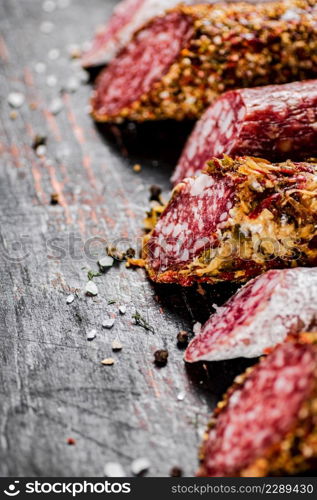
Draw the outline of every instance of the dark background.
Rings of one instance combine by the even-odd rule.
[[[153,288],[142,270],[126,270],[123,264],[113,267],[107,274],[94,279],[100,290],[97,298],[87,298],[84,293],[88,269],[98,270],[96,263],[106,244],[123,239],[123,247],[138,247],[144,213],[148,207],[149,187],[153,182],[169,190],[169,177],[191,124],[145,124],[140,126],[108,127],[97,128],[89,117],[87,107],[92,85],[83,83],[76,93],[62,93],[63,109],[56,117],[49,112],[50,104],[71,77],[79,75],[78,61],[69,58],[70,44],[80,44],[90,38],[96,26],[106,20],[116,2],[109,0],[72,0],[70,7],[47,13],[42,8],[43,0],[0,0],[0,92],[1,96],[0,147],[0,214],[1,288],[0,313],[1,368],[0,389],[0,475],[102,476],[105,462],[120,461],[128,475],[132,459],[146,456],[151,462],[149,476],[167,476],[173,466],[180,466],[186,475],[193,475],[197,466],[197,449],[212,408],[222,392],[245,364],[240,361],[185,368],[182,351],[176,346],[176,334],[183,328],[190,329],[195,321],[207,319],[214,303],[220,304],[232,291],[228,286],[201,295],[193,290],[181,290],[176,287]],[[11,91],[21,91],[27,99],[13,120],[7,98]],[[40,159],[31,147],[36,133],[47,135],[47,155]],[[169,351],[169,365],[160,369],[153,365],[153,351],[166,347]],[[154,329],[154,334],[134,325],[132,317],[137,310]],[[101,323],[108,314],[117,316],[112,331],[101,329]],[[120,353],[112,353],[111,342],[118,337],[124,346]],[[44,20],[55,24],[51,34],[43,34],[40,28]],[[99,361],[112,355],[118,362],[113,366],[102,366]],[[97,339],[87,342],[86,333],[93,328],[97,329]],[[50,205],[52,192],[59,194],[60,205]],[[70,292],[79,294],[70,306],[65,303]],[[136,163],[142,164],[142,171],[136,174],[131,167]],[[38,61],[46,64],[45,73],[38,73]],[[118,306],[127,305],[127,314],[120,316]],[[54,59],[51,49],[59,49],[58,57]],[[58,79],[55,86],[48,85],[52,80],[52,75]],[[77,443],[72,446],[66,443],[72,437]],[[177,399],[179,393],[185,393],[183,401]],[[108,305],[108,300],[116,300],[116,304]]]

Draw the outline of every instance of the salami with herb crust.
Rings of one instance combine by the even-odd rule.
[[[317,454],[317,353],[316,346],[311,344],[288,342],[280,345],[256,366],[237,378],[233,386],[218,405],[205,437],[200,455],[201,465],[197,475],[207,477],[253,477],[295,475],[316,466]]]
[[[252,280],[237,292],[224,306],[219,308],[204,325],[200,333],[193,338],[185,353],[185,361],[189,362],[206,361],[215,361],[242,357],[251,358],[260,356],[268,349],[284,341],[290,333],[294,336],[302,331],[310,328],[313,323],[317,323],[317,269],[301,268],[294,269],[272,270]]]
[[[97,121],[118,122],[126,119],[138,121],[165,119],[197,119],[218,95],[229,89],[287,82],[312,78],[317,75],[317,9],[315,0],[286,0],[259,4],[242,3],[211,5],[178,6],[164,14],[153,19],[134,35],[131,41],[99,76],[92,98],[92,115]]]
[[[196,125],[188,140],[172,179],[173,184],[180,182],[184,178],[198,173],[210,157],[222,157],[224,153],[233,156],[250,155],[280,161],[290,158],[300,160],[310,157],[317,156],[317,80],[313,80],[280,85],[274,85],[249,89],[241,89],[225,93],[210,106]]]
[[[151,279],[161,283],[178,283],[184,286],[189,286],[196,282],[214,283],[220,281],[243,282],[272,268],[285,268],[299,266],[313,266],[317,264],[317,164],[288,162],[277,164],[273,164],[261,159],[246,157],[234,159],[225,157],[208,162],[206,171],[194,178],[187,178],[175,187],[170,200],[151,232],[144,238],[143,251],[144,264]],[[155,223],[150,213],[148,220]]]

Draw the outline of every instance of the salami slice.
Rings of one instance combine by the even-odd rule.
[[[218,406],[214,414],[214,418],[206,435],[201,451],[201,465],[197,476],[220,477],[248,477],[294,475],[309,469],[316,462],[317,454],[317,351],[315,345],[289,342],[280,345],[257,365],[243,376],[238,377],[235,383]]]
[[[208,320],[198,335],[193,338],[185,353],[185,360],[190,363],[203,360],[208,361],[215,361],[240,357],[252,358],[260,356],[268,349],[283,341],[291,332],[294,336],[302,331],[310,328],[311,324],[315,321],[317,326],[317,269],[295,268],[296,269],[271,270],[249,282]]]
[[[152,280],[163,283],[178,283],[184,286],[189,286],[195,282],[244,281],[273,268],[284,268],[298,266],[312,266],[317,264],[316,226],[317,218],[317,186],[316,182],[317,164],[287,162],[273,165],[265,160],[248,157],[233,159],[226,157],[222,159],[214,159],[207,164],[207,170],[195,178],[187,178],[175,187],[170,200],[154,228],[144,239],[143,250],[144,264]]]
[[[272,160],[282,161],[289,158],[296,159],[304,159],[317,154],[317,80],[279,85],[275,85],[250,89],[241,89],[225,93],[210,106],[196,125],[193,132],[188,140],[172,179],[172,183],[178,183],[184,178],[198,173],[210,157],[221,157],[224,153],[233,156],[249,155],[257,156]]]
[[[118,122],[127,119],[138,121],[168,119],[198,118],[208,106],[220,94],[229,89],[287,82],[312,78],[317,75],[317,10],[315,0],[286,0],[276,2],[256,4],[242,3],[211,5],[178,6],[163,15],[153,19],[134,35],[131,41],[99,76],[92,98],[92,115],[97,121]]]
[[[173,7],[181,2],[178,0],[122,0],[116,7],[110,20],[106,25],[99,28],[89,50],[83,54],[82,61],[83,67],[99,66],[109,63],[126,44],[131,40],[133,33],[139,29],[153,17],[163,14],[165,10]],[[185,3],[189,4],[194,3],[194,1],[187,0]]]

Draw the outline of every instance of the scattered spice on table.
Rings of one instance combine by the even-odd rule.
[[[90,296],[94,296],[98,295],[98,288],[96,284],[92,281],[90,281],[92,280],[88,281],[86,285],[85,290],[86,295]]]
[[[177,341],[180,346],[186,346],[188,344],[189,338],[188,332],[181,330],[177,335]]]
[[[69,304],[70,304],[75,300],[75,296],[74,294],[70,294],[66,299],[66,303]]]
[[[88,280],[91,281],[96,277],[100,277],[101,275],[101,273],[97,271],[91,270],[90,269],[87,273]]]
[[[101,271],[104,271],[109,268],[113,266],[114,262],[114,261],[113,257],[109,256],[105,256],[98,260],[98,265]]]
[[[45,146],[47,141],[47,137],[43,135],[39,134],[36,134],[33,140],[32,144],[32,148],[36,151],[39,146]]]
[[[169,354],[167,350],[164,350],[163,349],[155,351],[154,356],[154,361],[156,365],[161,366],[165,366],[167,363]]]
[[[183,473],[182,469],[180,467],[176,466],[174,466],[170,471],[170,477],[182,477]]]
[[[114,318],[108,318],[103,321],[102,326],[103,328],[110,329],[114,326],[115,320]]]
[[[104,467],[104,475],[107,477],[112,477],[116,478],[121,477],[126,477],[126,475],[121,464],[120,464],[116,462],[108,462],[110,463],[106,463]]]
[[[57,193],[52,193],[51,195],[51,199],[50,201],[51,205],[57,205],[59,202],[59,194]]]
[[[108,366],[113,366],[111,365],[115,364],[115,360],[112,358],[106,358],[102,360],[101,363],[102,364]]]
[[[122,305],[119,307],[119,311],[121,315],[125,315],[126,314],[126,310],[127,310],[125,305]]]
[[[179,401],[183,401],[185,398],[185,394],[184,392],[180,392],[177,396],[177,400]]]
[[[162,203],[161,196],[162,190],[160,186],[156,185],[152,185],[151,187],[150,185],[150,196],[149,201],[158,201],[156,202]]]
[[[87,331],[87,335],[86,337],[88,341],[92,341],[96,337],[97,333],[96,329],[93,329],[88,332]]]
[[[116,247],[107,246],[106,249],[107,254],[115,260],[120,261],[121,261],[125,260],[126,256],[126,253],[117,249]]]
[[[122,343],[118,340],[117,339],[112,342],[112,350],[115,351],[121,351],[123,347]]]
[[[23,105],[25,101],[25,95],[19,92],[10,92],[8,96],[8,103],[11,107],[15,108],[19,108]]]
[[[52,100],[49,106],[49,112],[55,115],[59,114],[63,108],[63,101],[58,97]],[[54,80],[52,74],[49,78],[48,76],[47,82],[49,86],[55,86],[51,84],[53,83],[54,81],[56,85],[55,78]]]
[[[154,328],[140,315],[140,313],[136,311],[136,313],[131,317],[135,320],[135,324],[142,327],[143,328],[148,331],[150,331],[154,334],[155,332]]]
[[[144,474],[146,472],[147,472],[151,465],[149,460],[146,458],[142,458],[139,458],[133,461],[131,465],[131,470],[134,475],[137,476]]]

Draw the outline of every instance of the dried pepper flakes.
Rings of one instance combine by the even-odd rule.
[[[214,5],[178,6],[161,16],[156,17],[135,34],[132,40],[125,48],[99,76],[92,99],[92,116],[99,122],[119,122],[125,119],[139,121],[166,119],[196,119],[222,93],[230,89],[288,82],[312,78],[317,75],[317,10],[315,0],[285,0],[281,2],[275,2],[255,4],[243,3]]]

